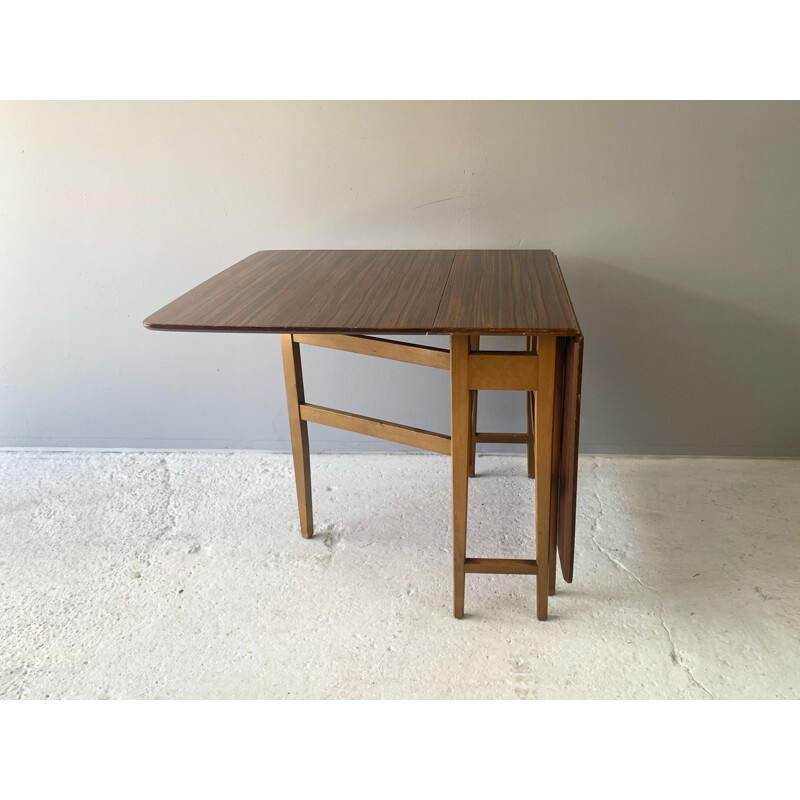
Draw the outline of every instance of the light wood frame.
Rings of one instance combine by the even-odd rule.
[[[526,350],[517,352],[480,350],[480,336],[452,334],[450,350],[360,335],[302,334],[281,334],[283,358],[301,532],[307,538],[313,535],[313,520],[307,423],[311,422],[348,430],[452,456],[454,617],[464,617],[465,574],[476,573],[537,575],[537,618],[547,619],[549,596],[555,594],[556,558],[565,341],[557,336],[526,337]],[[451,376],[451,436],[311,404],[305,402],[300,351],[300,344],[329,348],[448,370]],[[535,477],[536,559],[468,558],[466,548],[468,480],[475,475],[475,459],[477,443],[518,443],[527,445],[529,477]],[[526,392],[526,433],[486,433],[477,431],[478,392],[482,390],[510,390]]]

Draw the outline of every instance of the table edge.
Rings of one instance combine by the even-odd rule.
[[[580,329],[566,328],[471,328],[464,327],[452,328],[382,328],[366,327],[346,328],[294,327],[290,328],[276,327],[205,326],[163,323],[149,323],[149,317],[142,322],[144,329],[159,331],[255,333],[268,334],[286,334],[293,333],[316,334],[324,334],[395,335],[474,335],[519,336],[523,335],[544,336],[549,335],[565,337],[582,336]]]

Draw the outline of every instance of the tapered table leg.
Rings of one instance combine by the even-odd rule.
[[[300,351],[300,347],[291,334],[281,334],[281,341],[292,449],[301,531],[303,538],[313,537],[313,521],[309,445],[307,422],[300,418],[300,405],[305,403]]]
[[[452,335],[451,340],[451,437],[452,469],[454,606],[454,617],[461,619],[464,614],[465,570],[469,464],[471,439],[470,428],[470,392],[468,388],[469,335]]]
[[[550,515],[552,486],[554,478],[553,467],[554,425],[557,339],[553,336],[543,336],[538,339],[538,387],[535,400],[535,445],[536,467],[535,492],[536,510],[537,614],[539,620],[547,620],[550,565]]]

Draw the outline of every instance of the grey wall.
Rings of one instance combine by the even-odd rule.
[[[800,103],[553,103],[281,103],[51,103],[0,104],[0,446],[286,448],[288,441],[278,339],[271,336],[152,332],[141,328],[142,318],[184,291],[255,250],[279,248],[551,248],[558,254],[586,337],[582,447],[584,452],[800,455]],[[330,351],[308,352],[307,395],[315,402],[446,432],[449,417],[447,374]],[[480,426],[500,430],[521,430],[523,399],[515,394],[486,394]],[[312,441],[316,449],[389,449],[392,445],[314,426]]]

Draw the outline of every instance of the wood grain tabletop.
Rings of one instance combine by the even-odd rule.
[[[422,334],[426,333],[523,334],[580,335],[580,329],[557,259],[550,250],[287,250],[257,252],[202,283],[144,320],[146,328],[165,330],[211,331]]]

